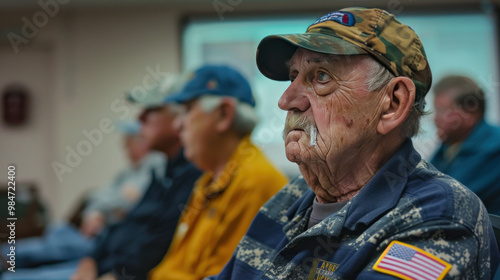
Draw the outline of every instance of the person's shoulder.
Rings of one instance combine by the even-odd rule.
[[[422,219],[426,220],[443,219],[465,224],[473,227],[476,223],[478,216],[483,215],[481,211],[486,212],[484,206],[479,198],[469,189],[455,179],[439,171],[431,164],[425,160],[421,160],[409,176],[405,193],[421,210]]]
[[[486,128],[485,130],[485,134],[486,134],[483,140],[484,140],[479,147],[481,147],[486,150],[486,152],[490,153],[495,152],[500,152],[500,141],[497,140],[500,139],[500,127],[485,122],[484,127]]]
[[[441,172],[430,163],[425,160],[421,160],[416,166],[412,174],[410,174],[408,184],[413,186],[417,196],[427,197],[430,196],[436,196],[442,199],[452,199],[463,198],[472,203],[478,204],[480,201],[478,197],[469,189],[457,180],[450,176]]]
[[[239,162],[240,166],[241,172],[245,172],[248,176],[254,180],[265,181],[275,181],[283,185],[288,181],[286,177],[282,171],[270,161],[262,151],[255,145],[251,144],[252,145],[247,148],[245,156],[241,157]]]
[[[305,181],[302,175],[299,175],[288,183],[261,208],[260,213],[272,219],[278,220],[283,223],[287,222],[286,214],[290,208],[300,202],[301,199],[304,198],[307,192],[311,191],[311,190]]]

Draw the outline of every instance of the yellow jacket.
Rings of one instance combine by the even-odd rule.
[[[287,181],[286,177],[276,169],[247,136],[240,143],[225,167],[224,172],[215,182],[211,182],[213,174],[206,172],[197,181],[189,202],[185,208],[176,230],[174,238],[168,252],[160,264],[150,272],[150,279],[156,280],[173,279],[185,280],[194,279],[199,280],[211,275],[218,274],[229,260],[239,241],[243,237],[254,217],[262,205],[276,193]]]

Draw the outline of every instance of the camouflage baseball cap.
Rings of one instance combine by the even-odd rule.
[[[422,43],[416,34],[410,27],[403,24],[388,12],[380,9],[352,8],[346,8],[328,14],[321,17],[308,27],[306,33],[301,34],[273,35],[265,37],[260,43],[257,50],[257,65],[262,74],[271,79],[281,81],[289,80],[289,72],[286,62],[291,58],[298,47],[320,53],[340,55],[348,55],[369,54],[396,76],[406,76],[413,80],[416,87],[416,98],[415,102],[421,110],[425,105],[424,97],[431,87],[432,76]]]

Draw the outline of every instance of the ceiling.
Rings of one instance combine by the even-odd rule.
[[[195,8],[198,6],[212,7],[217,3],[246,7],[256,6],[271,7],[280,7],[284,9],[300,6],[309,6],[313,7],[337,5],[338,6],[373,6],[388,7],[391,5],[401,5],[405,7],[412,8],[435,6],[441,9],[453,9],[457,7],[478,6],[490,3],[500,7],[500,0],[339,0],[335,1],[329,0],[53,0],[63,4],[68,7],[79,9],[83,8],[88,9],[118,8],[165,7],[188,7]],[[35,9],[39,8],[38,1],[32,0],[0,0],[0,5],[1,13],[11,10],[18,10]],[[49,0],[40,0],[40,1],[49,2]]]

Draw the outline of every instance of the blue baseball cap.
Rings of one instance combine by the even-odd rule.
[[[235,98],[254,107],[255,107],[255,101],[248,81],[237,71],[227,66],[206,65],[196,70],[191,76],[182,90],[164,99],[165,104],[173,102],[178,103],[183,103],[197,98],[203,95],[227,96]]]

